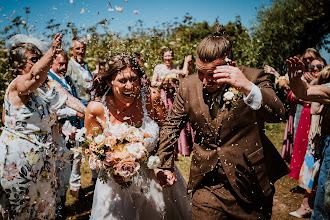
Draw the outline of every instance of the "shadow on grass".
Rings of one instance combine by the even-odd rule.
[[[91,185],[87,187],[82,189],[81,192],[80,198],[75,200],[74,202],[66,207],[67,209],[68,214],[66,219],[69,219],[86,220],[90,218],[90,215],[93,201],[94,189],[95,185]]]

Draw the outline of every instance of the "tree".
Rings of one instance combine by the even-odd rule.
[[[257,21],[252,30],[252,34],[255,51],[255,56],[259,56],[259,58],[254,65],[260,67],[266,64],[270,65],[274,67],[283,74],[286,70],[285,63],[286,58],[302,53],[307,47],[313,47],[319,49],[328,43],[327,38],[330,32],[330,21],[329,16],[330,4],[330,0],[274,0],[272,6],[268,8],[265,6],[258,11]]]

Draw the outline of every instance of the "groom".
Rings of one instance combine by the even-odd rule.
[[[223,26],[216,26],[214,35],[204,38],[197,48],[197,58],[196,62],[198,73],[187,77],[181,83],[173,105],[161,130],[160,145],[157,154],[162,161],[156,174],[161,185],[166,186],[174,184],[175,180],[173,173],[174,156],[173,151],[181,129],[189,122],[196,133],[188,185],[188,191],[192,193],[192,209],[193,219],[270,219],[272,211],[273,197],[275,191],[274,186],[275,181],[287,174],[289,170],[277,151],[264,132],[264,122],[280,122],[284,117],[285,110],[283,104],[272,89],[272,85],[264,71],[243,66],[235,68],[235,63],[228,60],[232,53],[230,43],[223,34],[224,30]]]

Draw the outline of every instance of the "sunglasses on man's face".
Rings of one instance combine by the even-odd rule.
[[[318,69],[322,69],[323,67],[323,65],[322,64],[318,64],[316,65],[309,65],[310,70],[311,69],[315,69],[315,67]]]
[[[29,58],[30,61],[34,63],[35,63],[42,57],[40,56],[36,56],[38,57],[33,57]]]

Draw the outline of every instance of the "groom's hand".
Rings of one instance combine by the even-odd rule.
[[[173,185],[176,181],[176,179],[174,173],[169,170],[158,169],[154,169],[154,171],[159,183],[162,187],[168,187]]]

